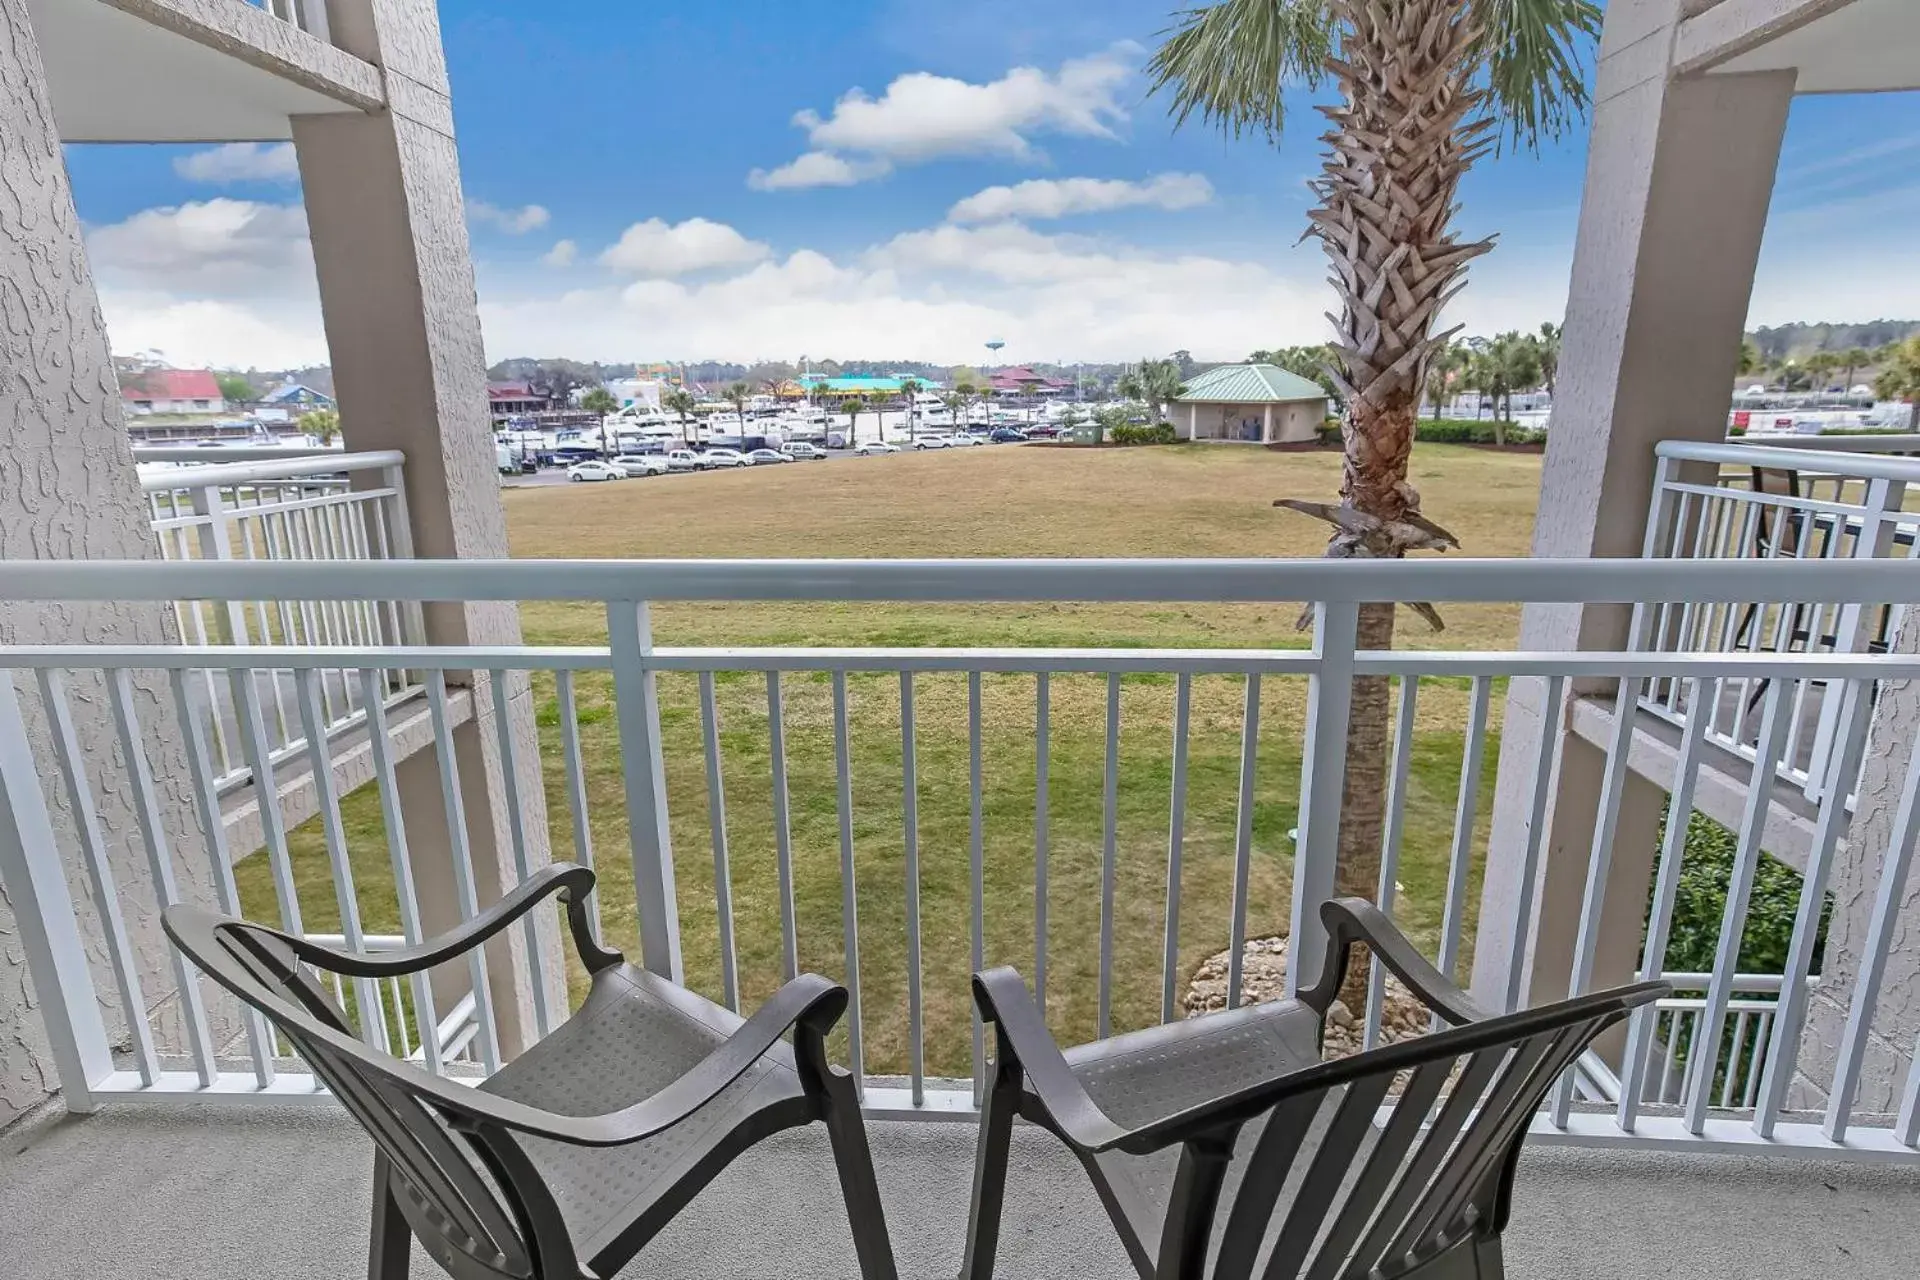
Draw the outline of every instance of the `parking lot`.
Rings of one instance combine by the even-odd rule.
[[[502,475],[502,487],[539,487],[571,484],[565,466],[554,466],[532,474]],[[798,460],[783,464],[762,464],[804,468],[825,465],[860,464],[880,464],[890,455],[862,455],[849,450],[830,450],[825,459]],[[685,481],[693,477],[717,473],[693,471],[643,477],[649,482],[656,484],[672,480]],[[913,452],[913,446],[904,439],[889,442],[897,445],[902,454]],[[990,444],[982,440],[974,448],[996,448],[1013,447],[1006,444]],[[965,451],[969,446],[962,446],[958,449],[939,450],[931,449],[924,451],[930,454]]]

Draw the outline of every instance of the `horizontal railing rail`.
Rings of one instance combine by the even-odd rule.
[[[379,560],[411,560],[411,533],[404,496],[404,455],[398,452],[266,451],[278,455],[228,461],[228,451],[158,450],[172,460],[186,454],[193,465],[147,465],[140,475],[162,559],[185,563],[259,563],[278,576],[300,562],[344,562],[360,568]],[[395,600],[311,602],[272,601],[265,595],[250,600],[224,600],[220,605],[184,596],[173,601],[182,640],[199,645],[373,645],[402,643],[419,637],[418,607]],[[240,742],[244,731],[228,688],[207,679],[196,689],[223,795],[244,786],[253,775]],[[268,751],[276,763],[297,756],[305,739],[284,673],[260,663]],[[324,674],[319,685],[322,730],[335,739],[362,729],[366,720],[358,686],[343,668]],[[390,706],[418,694],[418,686],[397,672],[382,693]]]
[[[72,1103],[171,1096],[280,1097],[299,1092],[261,1043],[247,1069],[223,1062],[194,974],[144,972],[127,930],[176,897],[188,861],[217,904],[365,948],[382,935],[418,940],[426,884],[466,885],[435,917],[472,916],[476,834],[464,828],[474,752],[454,749],[449,689],[468,688],[498,764],[502,854],[523,877],[546,848],[601,869],[597,927],[643,965],[743,1010],[800,968],[827,972],[852,992],[843,1054],[871,1109],[886,1115],[968,1114],[986,1072],[984,1036],[968,1013],[968,972],[1018,962],[1065,1040],[1153,1024],[1206,1004],[1195,976],[1224,952],[1216,1004],[1250,999],[1248,942],[1288,936],[1287,989],[1313,980],[1322,948],[1316,905],[1333,893],[1347,726],[1357,679],[1392,680],[1383,849],[1377,892],[1445,972],[1461,973],[1476,940],[1469,894],[1489,856],[1511,860],[1515,884],[1536,885],[1551,853],[1537,817],[1516,847],[1488,850],[1483,807],[1496,784],[1541,814],[1560,768],[1558,734],[1524,760],[1500,758],[1496,695],[1522,681],[1545,722],[1556,723],[1576,680],[1608,682],[1626,707],[1652,682],[1768,681],[1753,775],[1773,777],[1799,685],[1824,683],[1841,705],[1831,770],[1858,772],[1875,701],[1890,682],[1920,677],[1920,655],[1876,651],[1590,652],[1359,650],[1359,604],[1379,600],[1657,603],[1912,601],[1920,576],[1903,563],[1657,560],[1326,565],[1316,562],[996,562],[300,563],[0,565],[0,599],[33,600],[572,601],[573,645],[0,646],[0,874],[39,934],[30,947]],[[1840,1065],[1801,1059],[1809,992],[1756,990],[1737,964],[1765,826],[1763,805],[1737,831],[1715,970],[1630,1024],[1624,1049],[1586,1079],[1618,1082],[1604,1114],[1578,1106],[1570,1078],[1538,1123],[1567,1141],[1725,1143],[1731,1125],[1771,1149],[1915,1159],[1919,1107],[1857,1106],[1902,897],[1884,890],[1846,996],[1856,1015],[1831,1030]],[[68,844],[85,892],[72,893],[50,813],[91,813],[102,796],[146,809],[183,792],[207,813],[219,780],[191,711],[196,681],[228,687],[246,724],[260,716],[259,667],[285,672],[295,703],[313,718],[322,673],[342,670],[365,691],[411,671],[433,713],[440,792],[404,794],[390,754],[377,751],[364,795],[322,791],[313,833],[268,829],[262,852],[234,863],[136,824],[143,877],[120,877],[111,848],[83,823]],[[673,647],[655,643],[655,606],[670,600],[958,601],[1301,600],[1315,605],[1308,648]],[[1567,990],[1664,974],[1706,724],[1691,721],[1673,769],[1673,810],[1647,902],[1608,904],[1630,735],[1610,741]],[[394,1008],[443,1027],[452,1016],[481,1071],[500,1061],[500,999],[538,1035],[566,1016],[551,987],[524,972],[510,993],[475,976],[460,989],[364,994],[345,984],[367,1036],[390,1036]],[[1817,968],[1821,904],[1848,815],[1830,796],[1819,805],[1787,972]],[[1482,1001],[1503,1009],[1561,994],[1528,987],[1535,911],[1524,903]],[[73,901],[115,905],[99,925],[109,963],[94,977]],[[1367,1043],[1405,1030],[1376,974],[1363,1013]],[[1895,841],[1920,838],[1920,759],[1908,769]],[[309,733],[296,766],[331,778],[334,744]],[[1603,927],[1640,929],[1632,972],[1606,967],[1624,948]],[[111,1053],[102,1007],[142,1032]],[[1702,1050],[1740,1039],[1731,1078]],[[184,756],[166,754],[167,708],[184,729]],[[114,714],[104,734],[72,727],[104,705]],[[185,776],[157,777],[140,763],[178,758]],[[521,946],[544,955],[540,923],[530,917]],[[385,710],[372,698],[369,731],[383,742]],[[262,755],[260,782],[271,793],[281,767]],[[1873,1086],[1912,1095],[1916,1074]],[[1897,887],[1906,863],[1891,856],[1883,873]]]

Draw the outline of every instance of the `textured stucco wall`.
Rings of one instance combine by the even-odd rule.
[[[0,0],[0,443],[0,556],[11,559],[145,558],[154,554],[146,514],[121,417],[120,397],[24,0]],[[73,711],[150,1006],[165,1003],[170,990],[165,947],[99,677],[74,679]],[[0,888],[0,1127],[42,1099],[55,1083],[37,1008],[47,997],[34,992],[17,935],[19,926]],[[185,762],[165,683],[149,676],[136,681],[136,701],[183,891],[198,898],[207,879],[205,846],[184,785]],[[158,606],[33,606],[0,604],[0,643],[99,641],[163,644],[175,640],[170,612]],[[72,822],[63,797],[49,795],[112,1039],[122,1032],[88,884],[79,872]],[[36,755],[53,777],[49,744],[29,679],[22,690]]]
[[[1834,908],[1821,975],[1811,994],[1791,1106],[1824,1107],[1862,959],[1871,913],[1890,851],[1892,829],[1920,726],[1920,682],[1904,681],[1884,687],[1875,715],[1855,808],[1845,844],[1836,854],[1830,885]],[[1890,941],[1890,953],[1863,1063],[1855,1112],[1890,1112],[1896,1108],[1920,1026],[1920,874],[1908,874]],[[1909,609],[1893,648],[1899,653],[1920,653],[1920,609]]]
[[[1668,60],[1683,12],[1681,0],[1612,0],[1607,9],[1596,80],[1592,133],[1565,327],[1565,348],[1531,554],[1539,558],[1639,555],[1651,496],[1657,441],[1720,440],[1794,83],[1791,73],[1672,80]],[[1533,773],[1544,733],[1566,735],[1565,718],[1545,724],[1540,715],[1541,681],[1513,683],[1501,743],[1490,858],[1484,885],[1474,979],[1481,992],[1500,981],[1520,925],[1520,855],[1527,839]],[[1551,865],[1563,855],[1585,864],[1598,792],[1592,785],[1567,786],[1590,770],[1564,770],[1547,815],[1547,859],[1532,906],[1540,922],[1567,919],[1584,878]],[[1614,606],[1530,605],[1522,615],[1521,648],[1539,650],[1619,648],[1626,638],[1627,610]],[[1639,838],[1620,848],[1637,863],[1629,882],[1642,883],[1653,851]],[[1588,750],[1573,739],[1568,752]]]
[[[402,450],[415,553],[423,558],[505,558],[508,548],[485,385],[485,359],[437,9],[431,0],[332,0],[328,17],[337,44],[380,67],[389,111],[380,115],[295,117],[294,129],[344,435],[351,449]],[[484,674],[475,675],[475,719],[455,734],[482,901],[490,901],[515,881],[493,696]],[[437,773],[425,762],[400,776],[410,843],[428,928],[453,923],[452,892]],[[531,864],[550,860],[531,691],[524,675],[512,675],[509,708]],[[427,609],[429,640],[445,644],[519,644],[521,635],[516,605],[471,602]],[[519,990],[517,1006],[501,1010],[503,1040],[525,1039],[527,956],[518,930],[490,951],[495,997]],[[542,912],[542,972],[550,994],[560,1000],[565,981],[552,916]],[[458,994],[459,974],[448,974],[447,991]]]

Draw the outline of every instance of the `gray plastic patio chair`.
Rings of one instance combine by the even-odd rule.
[[[1606,1028],[1671,988],[1648,982],[1501,1017],[1489,1017],[1425,960],[1378,909],[1360,899],[1323,903],[1330,948],[1319,983],[1289,1001],[1251,1005],[1060,1051],[1017,972],[1004,968],[975,976],[975,1002],[996,1031],[996,1061],[981,1122],[964,1280],[987,1280],[993,1272],[1013,1119],[1022,1116],[1058,1136],[1082,1162],[1138,1273],[1149,1280],[1293,1280],[1498,1280],[1512,1181],[1528,1123],[1556,1078]],[[1344,979],[1350,945],[1360,941],[1453,1029],[1332,1062],[1319,1061],[1319,1028]]]
[[[456,1280],[601,1280],[613,1276],[737,1155],[775,1131],[823,1120],[829,1132],[863,1277],[873,1280],[896,1275],[853,1081],[827,1062],[823,1041],[848,1005],[845,989],[810,974],[792,980],[748,1019],[624,962],[594,939],[585,905],[595,879],[587,868],[560,863],[544,869],[466,925],[418,947],[374,956],[339,952],[262,926],[179,905],[163,913],[165,932],[206,974],[267,1017],[369,1133],[377,1147],[369,1269],[370,1280],[400,1280],[408,1274],[411,1237]],[[372,1048],[353,1037],[346,1015],[304,965],[351,977],[383,979],[417,972],[465,955],[557,892],[565,903],[573,942],[593,982],[583,1006],[563,1025],[477,1087],[442,1078]]]

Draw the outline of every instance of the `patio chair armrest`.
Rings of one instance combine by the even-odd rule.
[[[1427,961],[1385,913],[1362,898],[1330,899],[1321,905],[1320,914],[1328,936],[1328,949],[1318,983],[1298,993],[1300,1001],[1324,1015],[1344,984],[1352,945],[1363,941],[1384,966],[1441,1018],[1455,1026],[1483,1020],[1492,1015],[1473,1001],[1456,983]]]
[[[566,902],[573,941],[590,973],[621,962],[621,954],[603,949],[592,936],[586,902],[596,878],[590,869],[573,863],[553,863],[534,873],[495,904],[454,929],[412,947],[373,954],[347,951],[324,946],[290,934],[275,933],[300,960],[346,976],[366,978],[400,977],[419,972],[462,957],[521,918],[551,894],[560,893]]]
[[[453,1114],[456,1127],[480,1128],[489,1125],[581,1146],[610,1147],[641,1141],[667,1130],[691,1117],[775,1048],[790,1029],[804,1022],[823,1037],[842,1016],[849,1000],[846,989],[819,975],[803,974],[783,986],[738,1029],[696,1065],[655,1094],[624,1109],[595,1116],[565,1116],[431,1077],[427,1079],[443,1109]]]
[[[1073,1074],[1018,972],[1008,966],[976,974],[973,979],[975,1000],[982,1018],[996,1026],[1001,1052],[1011,1051],[1016,1065],[1066,1141],[1094,1154],[1113,1148],[1126,1138],[1129,1132],[1108,1118]]]

